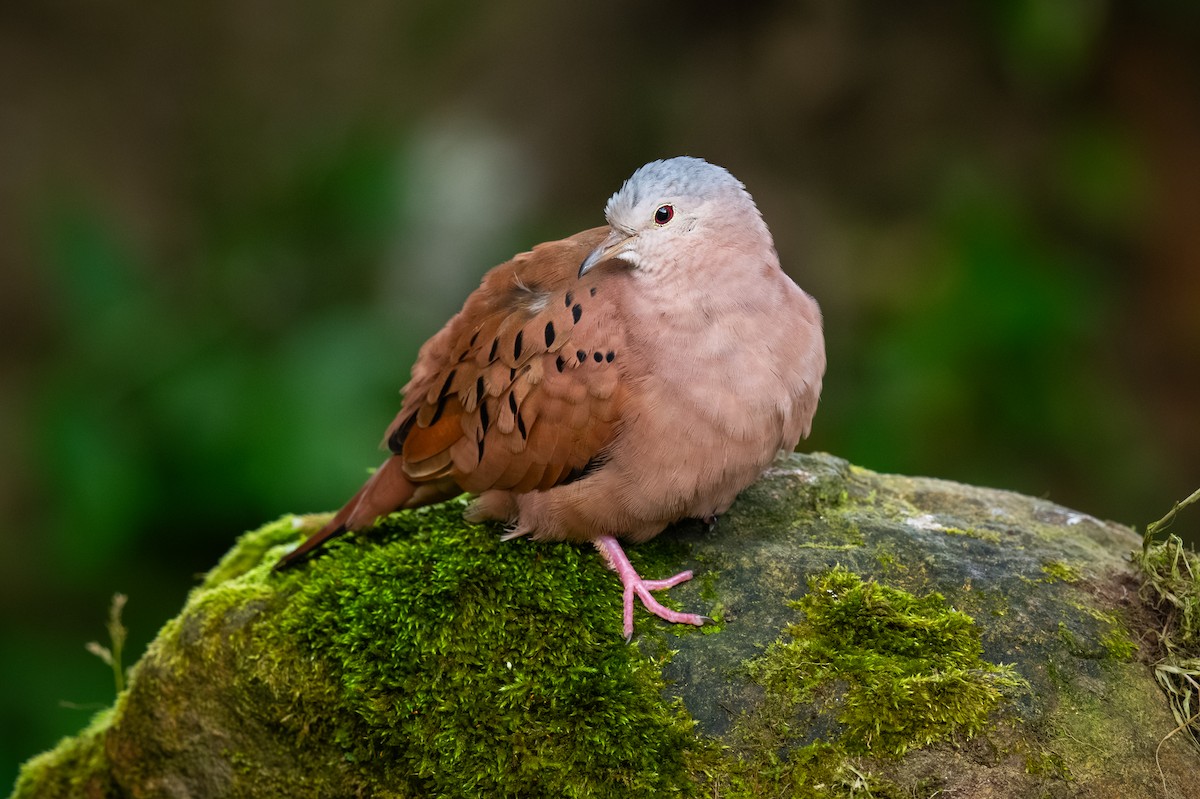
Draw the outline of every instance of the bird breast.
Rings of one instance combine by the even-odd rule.
[[[654,402],[667,402],[676,411],[667,416],[689,424],[704,422],[725,439],[762,444],[771,450],[791,449],[808,430],[820,390],[825,361],[819,311],[816,302],[776,267],[764,280],[721,287],[703,279],[691,282],[684,291],[639,287],[630,297],[630,344],[646,372],[638,379],[644,390],[634,393]]]

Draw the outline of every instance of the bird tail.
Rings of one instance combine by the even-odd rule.
[[[405,476],[402,457],[392,456],[382,464],[359,490],[335,515],[331,521],[291,552],[281,558],[275,565],[275,570],[283,570],[307,559],[313,551],[345,532],[361,530],[372,525],[379,518],[403,507],[413,495],[416,486]]]

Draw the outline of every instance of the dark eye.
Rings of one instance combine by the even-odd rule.
[[[674,212],[673,206],[668,204],[660,206],[655,212],[654,217],[655,224],[664,225],[670,221],[673,218]]]

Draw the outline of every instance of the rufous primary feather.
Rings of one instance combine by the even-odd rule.
[[[466,514],[470,520],[497,519],[509,525],[509,536],[594,542],[625,584],[625,635],[632,634],[632,598],[636,594],[651,611],[671,621],[700,624],[703,617],[667,610],[647,593],[690,578],[689,572],[661,581],[641,580],[615,540],[645,541],[682,518],[716,519],[782,450],[790,450],[810,431],[826,363],[818,304],[781,270],[769,231],[744,186],[725,170],[697,158],[681,157],[646,164],[630,177],[604,208],[608,225],[536,247],[489,271],[461,309],[420,351],[398,415],[384,437],[391,455],[330,522],[277,564],[278,569],[294,564],[326,541],[348,530],[362,530],[393,511],[437,502],[467,491],[477,496]]]

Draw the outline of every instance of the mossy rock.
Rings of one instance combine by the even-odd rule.
[[[1200,795],[1200,760],[1176,727],[1136,643],[1153,618],[1139,603],[1129,552],[1140,544],[1133,531],[1033,498],[935,480],[874,474],[826,455],[794,455],[779,462],[712,528],[688,522],[629,552],[636,567],[653,578],[691,567],[698,577],[670,591],[670,602],[717,619],[703,630],[668,625],[639,611],[633,644],[622,640],[619,583],[588,547],[500,541],[497,528],[462,523],[460,503],[396,515],[371,534],[347,537],[301,568],[276,574],[270,565],[318,521],[291,516],[247,534],[193,592],[180,616],[168,623],[130,675],[129,686],[86,730],[26,764],[16,785],[17,797],[314,797],[853,796],[1136,797]]]

